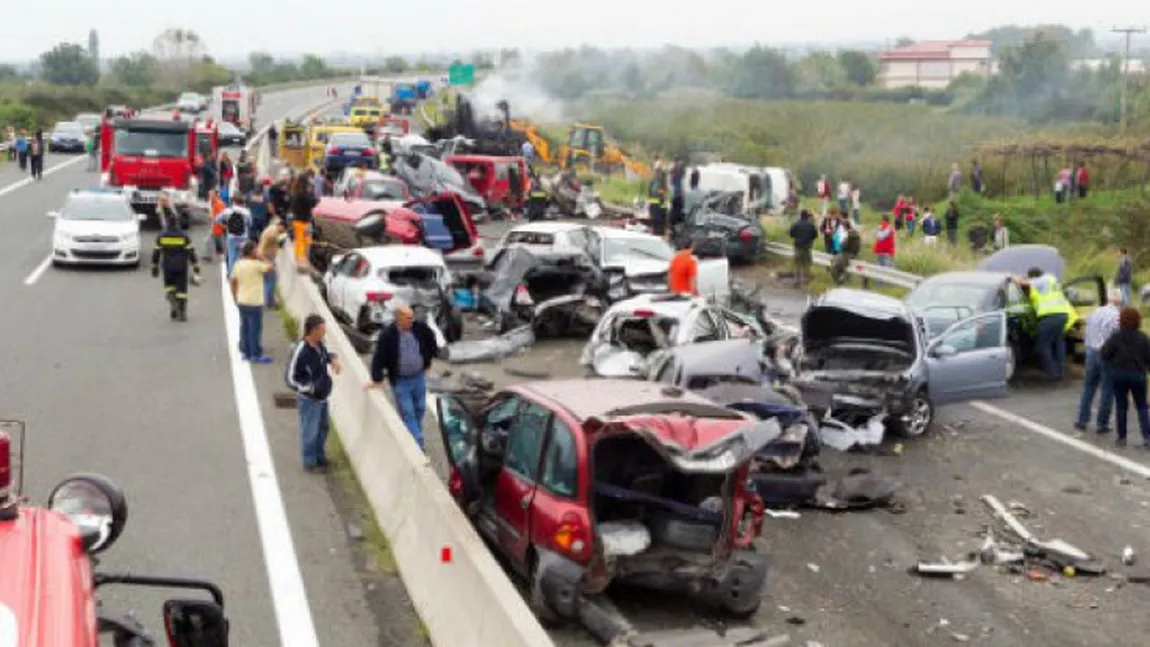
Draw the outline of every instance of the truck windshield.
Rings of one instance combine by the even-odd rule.
[[[234,99],[226,99],[221,101],[221,116],[224,121],[234,121],[238,120],[240,112],[240,105],[238,100]]]
[[[171,158],[188,157],[188,137],[186,133],[131,129],[117,129],[115,135],[114,150],[117,155]]]

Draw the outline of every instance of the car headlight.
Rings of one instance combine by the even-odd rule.
[[[48,508],[68,518],[78,527],[85,551],[95,555],[110,547],[120,535],[127,521],[128,511],[126,499],[122,491],[105,477],[93,474],[81,474],[67,478],[55,487],[48,499]]]

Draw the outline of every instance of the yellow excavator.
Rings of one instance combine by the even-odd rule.
[[[624,169],[640,177],[650,177],[651,170],[645,163],[631,158],[620,148],[606,138],[603,127],[578,123],[569,127],[567,143],[559,146],[553,145],[534,123],[526,120],[509,120],[508,125],[511,130],[520,134],[531,143],[539,160],[545,164],[579,171],[591,170],[604,173],[612,173]]]

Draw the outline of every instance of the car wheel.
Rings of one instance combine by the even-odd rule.
[[[762,605],[762,595],[766,579],[764,574],[754,572],[754,567],[750,564],[740,561],[732,566],[728,576],[728,589],[721,600],[721,608],[728,615],[737,619],[747,619],[754,615]]]
[[[934,408],[926,391],[922,389],[912,399],[911,405],[905,415],[905,419],[899,420],[896,429],[902,435],[908,437],[918,437],[927,433],[933,424]]]

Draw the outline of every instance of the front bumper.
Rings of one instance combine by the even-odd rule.
[[[80,153],[85,152],[86,146],[84,142],[68,141],[50,141],[48,145],[49,152],[65,152]]]
[[[132,187],[125,187],[125,190],[134,209],[139,212],[153,213],[162,189],[144,189]],[[189,189],[167,189],[172,206],[178,210],[201,209],[206,209],[207,205],[199,199],[194,186]]]
[[[129,242],[107,243],[81,243],[70,241],[57,240],[54,245],[52,258],[54,263],[77,265],[81,264],[102,265],[134,265],[140,262],[140,245],[138,240]]]

